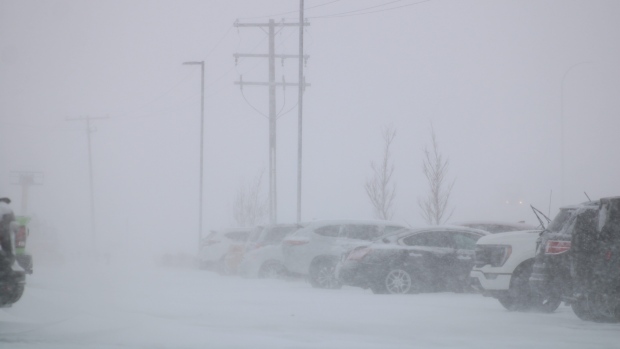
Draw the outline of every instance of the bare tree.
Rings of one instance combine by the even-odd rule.
[[[392,177],[394,170],[394,165],[391,159],[391,153],[390,148],[397,132],[391,127],[385,127],[382,131],[382,135],[384,143],[383,152],[383,160],[378,164],[371,160],[371,167],[373,173],[372,178],[368,179],[365,185],[365,189],[368,196],[374,209],[375,217],[385,220],[390,220],[394,213],[393,206],[393,202],[395,195],[396,186],[392,181]]]
[[[428,194],[424,200],[418,199],[418,204],[422,211],[421,215],[429,225],[438,225],[444,223],[452,216],[454,209],[447,214],[450,195],[454,184],[454,179],[450,184],[446,184],[449,165],[449,160],[444,158],[438,147],[437,138],[432,123],[431,130],[432,147],[429,151],[428,147],[424,147],[423,172],[427,180],[430,189]]]
[[[268,204],[262,192],[262,184],[263,170],[250,181],[241,185],[237,190],[233,204],[233,217],[236,224],[241,227],[254,226],[263,222],[267,214]]]

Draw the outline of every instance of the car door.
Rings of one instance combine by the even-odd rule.
[[[455,262],[456,256],[453,240],[448,232],[439,230],[418,232],[402,238],[402,244],[409,246],[406,257],[407,263],[413,267],[413,272],[423,275],[429,285],[434,289],[441,289],[444,280],[447,274],[449,274]]]
[[[474,265],[475,259],[475,253],[476,243],[482,235],[476,234],[470,232],[456,231],[450,232],[456,248],[456,258],[454,267],[456,272],[455,276],[460,280],[466,279]]]

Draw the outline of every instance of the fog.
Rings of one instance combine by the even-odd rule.
[[[309,86],[304,95],[302,220],[374,217],[363,186],[371,173],[370,162],[381,158],[381,127],[392,126],[398,132],[393,146],[396,192],[394,221],[414,225],[423,224],[417,201],[429,190],[422,171],[422,149],[430,143],[430,129],[433,124],[442,153],[450,159],[449,178],[455,180],[451,199],[452,221],[491,220],[535,222],[529,204],[553,215],[560,206],[596,198],[619,194],[620,163],[617,159],[620,101],[620,23],[620,3],[613,1],[405,1],[399,2],[306,0],[305,54],[310,55],[304,72]],[[89,176],[86,122],[69,119],[93,117],[91,133],[97,249],[151,258],[166,253],[195,253],[198,234],[200,115],[200,69],[182,62],[205,60],[204,195],[204,231],[234,225],[231,206],[237,188],[261,171],[268,171],[268,121],[244,101],[266,114],[269,95],[264,87],[234,85],[233,81],[267,81],[267,61],[262,58],[241,58],[236,66],[233,53],[267,53],[266,33],[257,28],[235,28],[233,22],[298,21],[298,1],[0,1],[0,196],[9,196],[18,215],[23,202],[21,188],[12,181],[11,171],[43,172],[43,184],[30,187],[27,213],[37,218],[30,239],[66,257],[79,254],[91,240]],[[293,222],[296,218],[297,140],[297,88],[277,88],[277,110],[293,110],[277,119],[277,150],[278,222]],[[276,53],[298,54],[298,28],[288,26],[276,35]],[[297,82],[297,61],[290,58],[276,64],[276,81]]]

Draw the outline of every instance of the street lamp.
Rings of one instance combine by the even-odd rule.
[[[567,76],[569,72],[576,67],[585,64],[589,64],[592,62],[584,61],[575,64],[569,67],[565,72],[562,78],[561,83],[561,113],[560,117],[561,135],[561,205],[564,205],[565,185],[565,179],[564,148],[564,95],[564,83]]]
[[[185,65],[201,65],[201,112],[200,135],[200,163],[199,196],[199,220],[198,243],[198,250],[200,246],[202,234],[203,212],[203,150],[204,128],[204,61],[191,61],[182,63]]]

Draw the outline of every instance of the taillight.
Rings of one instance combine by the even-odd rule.
[[[554,255],[560,254],[568,251],[571,247],[571,243],[570,241],[558,240],[548,240],[545,249],[545,254]]]
[[[26,227],[24,226],[20,226],[15,236],[15,246],[19,248],[25,248],[26,244]]]
[[[295,246],[303,245],[309,243],[309,241],[307,240],[284,240],[283,243],[284,245]]]
[[[353,251],[347,256],[347,260],[360,260],[366,256],[372,250],[369,248],[360,248]]]

